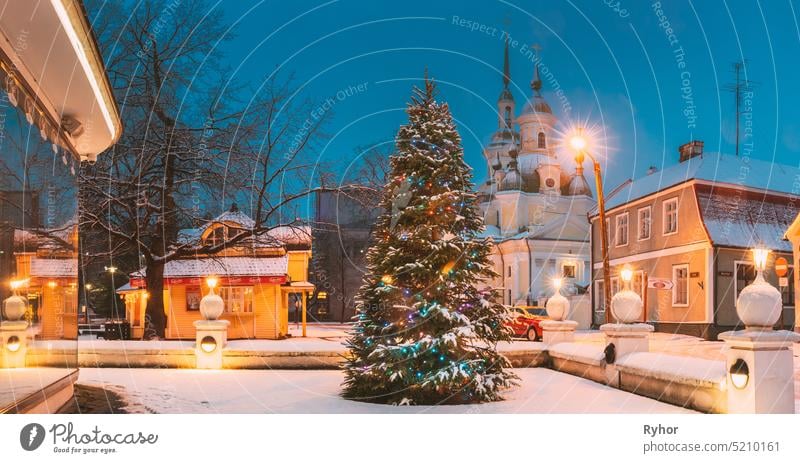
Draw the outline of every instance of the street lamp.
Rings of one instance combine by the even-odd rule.
[[[753,262],[757,272],[755,280],[743,289],[738,297],[736,307],[738,316],[748,329],[771,330],[780,317],[782,309],[782,298],[779,290],[767,282],[764,278],[763,273],[766,268],[767,260],[770,250],[758,248],[752,250]]]
[[[610,272],[610,268],[608,252],[608,238],[605,214],[605,203],[603,191],[602,175],[601,166],[594,156],[588,150],[588,141],[583,132],[583,128],[579,127],[569,139],[569,144],[576,153],[575,159],[578,165],[582,165],[585,157],[589,157],[593,164],[596,185],[601,237],[601,249],[603,265],[604,306],[605,310],[606,323],[610,322],[611,293]]]
[[[562,284],[562,278],[553,278],[552,283],[555,291],[554,295],[547,300],[545,307],[548,315],[552,320],[559,321],[563,321],[569,316],[570,306],[569,300],[562,295],[560,291]]]

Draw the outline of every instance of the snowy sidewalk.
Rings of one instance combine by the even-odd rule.
[[[125,410],[131,413],[692,413],[691,411],[601,385],[588,380],[542,368],[520,369],[514,370],[521,379],[521,386],[508,392],[506,401],[476,405],[464,405],[397,407],[344,400],[339,395],[343,374],[338,371],[309,370],[304,371],[234,370],[213,371],[138,369],[97,369],[85,368],[80,371],[79,384],[102,387],[121,395],[127,404]]]

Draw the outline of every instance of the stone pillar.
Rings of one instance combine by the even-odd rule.
[[[0,369],[7,368],[22,368],[26,366],[27,341],[27,329],[28,325],[27,321],[22,320],[20,321],[6,321],[0,322],[0,349],[3,351],[0,354]]]
[[[616,323],[612,324],[605,324],[600,327],[606,338],[606,346],[614,344],[615,359],[618,359],[628,354],[636,352],[645,352],[649,351],[649,334],[654,331],[653,326],[645,323]]]
[[[196,331],[196,344],[195,348],[196,360],[196,368],[201,369],[221,369],[222,365],[223,349],[227,341],[227,330],[230,322],[227,320],[196,320],[194,324]]]
[[[726,354],[728,413],[780,413],[791,414],[795,413],[793,356],[792,349],[793,343],[800,341],[800,335],[789,331],[779,331],[752,329],[739,331],[731,331],[723,333],[718,337],[726,342],[725,356]]]
[[[541,321],[542,333],[542,339],[545,344],[549,346],[565,342],[574,342],[574,334],[578,323],[575,321],[567,320],[563,321],[549,320]]]

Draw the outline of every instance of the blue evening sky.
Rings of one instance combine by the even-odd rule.
[[[624,0],[616,1],[435,1],[262,1],[219,2],[227,20],[237,22],[236,38],[224,45],[224,60],[233,70],[232,78],[259,82],[276,68],[294,74],[301,89],[298,98],[334,98],[333,119],[327,130],[332,136],[320,159],[344,169],[357,157],[356,147],[389,142],[405,119],[404,109],[413,83],[422,77],[425,67],[439,83],[440,95],[449,103],[463,139],[466,159],[474,168],[478,183],[487,175],[480,145],[496,127],[495,103],[501,88],[503,30],[517,43],[511,50],[512,89],[519,109],[530,94],[533,63],[525,53],[534,42],[542,46],[542,61],[553,77],[544,79],[544,95],[562,121],[586,121],[603,127],[609,151],[600,150],[607,161],[607,188],[628,178],[642,176],[650,164],[661,168],[677,163],[677,146],[694,138],[705,141],[706,151],[734,153],[734,96],[724,88],[733,81],[732,62],[747,58],[746,76],[758,83],[744,109],[751,110],[752,146],[750,157],[798,166],[800,147],[800,112],[795,108],[800,99],[798,60],[800,45],[796,7],[790,1],[705,1],[664,0],[660,2]],[[367,89],[336,99],[337,92],[364,84]],[[565,96],[560,100],[553,90],[555,80]]]

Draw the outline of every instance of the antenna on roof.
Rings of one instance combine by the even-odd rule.
[[[732,64],[734,75],[735,73],[735,83],[729,84],[725,87],[727,91],[734,93],[735,97],[736,136],[735,149],[736,156],[739,157],[740,141],[740,124],[742,111],[743,95],[746,92],[752,92],[757,83],[749,80],[747,77],[747,69],[748,59],[743,59]]]

